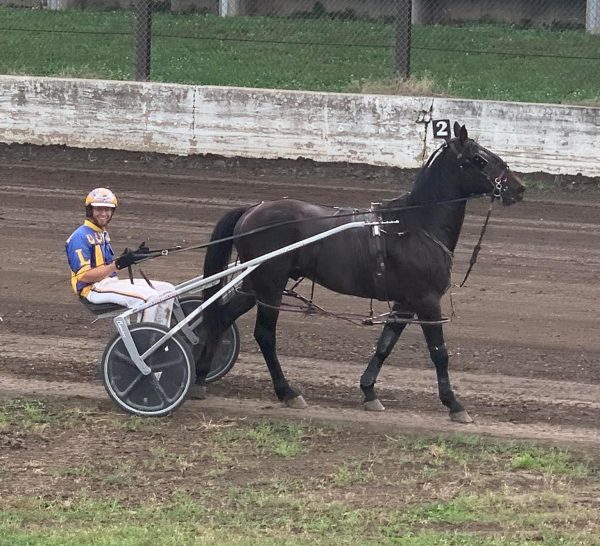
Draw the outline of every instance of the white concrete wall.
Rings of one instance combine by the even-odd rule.
[[[415,168],[440,144],[432,138],[431,125],[422,123],[423,113],[431,111],[433,118],[446,118],[466,124],[471,136],[501,156],[517,171],[600,176],[598,141],[600,130],[600,108],[414,97],[303,92],[93,80],[0,76],[0,142],[146,151],[185,155],[206,153],[257,158],[308,158],[318,161],[338,161]]]

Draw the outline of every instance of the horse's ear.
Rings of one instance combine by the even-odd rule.
[[[461,125],[457,122],[455,122],[453,127],[454,135],[454,136],[460,140],[461,144],[464,144],[468,138],[468,135],[467,130],[465,125]]]

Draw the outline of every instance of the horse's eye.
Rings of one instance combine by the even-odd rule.
[[[485,167],[488,163],[488,161],[478,154],[475,154],[472,159],[472,160],[480,169],[484,169]]]

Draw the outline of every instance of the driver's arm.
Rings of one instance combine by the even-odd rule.
[[[91,269],[87,271],[79,278],[82,282],[87,283],[93,283],[102,280],[111,274],[118,271],[117,270],[115,262],[106,265],[102,265]]]

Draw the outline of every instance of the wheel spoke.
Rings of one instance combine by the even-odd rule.
[[[135,365],[132,360],[128,353],[125,353],[115,348],[113,351],[113,355],[118,359],[122,361],[127,364],[135,367]]]
[[[159,381],[153,373],[151,376],[153,385],[155,388],[162,402],[162,407],[164,407],[172,401],[167,395]]]
[[[165,370],[182,364],[182,360],[180,359],[176,359],[178,360],[171,360],[150,365],[153,372]]]
[[[119,391],[119,395],[124,398],[128,396],[133,389],[137,386],[144,377],[144,375],[140,373],[140,374],[135,377],[135,378],[124,391]]]

